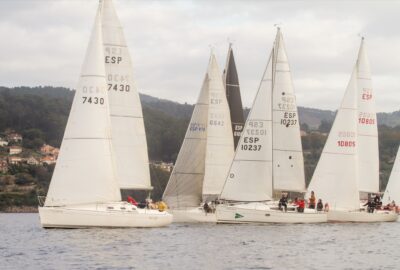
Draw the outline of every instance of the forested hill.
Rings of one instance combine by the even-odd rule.
[[[0,87],[0,132],[7,128],[11,128],[22,133],[32,129],[37,129],[40,137],[48,143],[55,146],[59,146],[61,141],[74,93],[74,92],[68,89],[59,87],[23,87],[11,88]],[[145,121],[148,137],[150,157],[153,159],[160,159],[167,160],[175,158],[177,152],[171,154],[171,150],[179,146],[194,106],[187,104],[182,104],[141,94],[140,96],[142,101]],[[300,122],[306,127],[316,130],[320,127],[321,123],[327,126],[325,131],[329,130],[330,124],[333,120],[335,115],[333,111],[299,107],[299,112]],[[392,113],[378,113],[378,121],[379,125],[385,125],[389,127],[394,127],[400,125],[400,110]]]
[[[12,88],[0,87],[0,137],[4,137],[10,130],[14,130],[23,135],[22,145],[25,155],[36,155],[42,145],[46,143],[56,147],[60,146],[74,94],[74,91],[65,88],[45,87],[30,88],[26,87]],[[149,155],[150,161],[175,161],[185,134],[188,123],[194,106],[157,98],[146,95],[141,95],[144,119],[147,137]],[[0,172],[0,211],[15,211],[9,207],[37,207],[36,195],[46,195],[54,166],[32,166],[24,164],[20,166],[10,165],[7,172]],[[307,133],[302,138],[305,166],[306,182],[309,182],[319,158],[335,115],[334,111],[305,108],[299,107],[301,127]],[[380,188],[384,191],[390,173],[400,140],[400,111],[390,113],[378,113],[379,132],[380,176]],[[154,187],[152,197],[156,200],[160,199],[169,177],[169,173],[151,165],[151,180]],[[8,156],[8,147],[0,147],[0,161]]]

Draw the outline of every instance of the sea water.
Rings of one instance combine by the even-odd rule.
[[[280,225],[276,224],[256,225],[173,224],[166,228],[143,229],[130,228],[126,229],[41,229],[38,214],[0,214],[0,270],[18,269],[147,269],[319,269],[400,269],[400,222],[367,224],[346,224]]]

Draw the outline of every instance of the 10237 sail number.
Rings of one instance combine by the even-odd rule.
[[[84,96],[82,97],[83,99],[83,104],[87,103],[92,104],[98,104],[103,105],[104,103],[104,98],[94,97],[90,97]]]
[[[108,84],[108,90],[110,91],[112,90],[122,92],[129,92],[130,90],[130,85],[118,84]]]
[[[262,146],[260,144],[256,144],[258,143],[260,139],[257,137],[247,137],[247,136],[243,138],[243,143],[241,146],[241,150],[248,151],[260,151]]]

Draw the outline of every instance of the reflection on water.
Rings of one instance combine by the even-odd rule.
[[[180,225],[174,224],[167,228],[149,229],[86,229],[63,230],[59,229],[45,230],[39,226],[38,214],[0,214],[0,269],[142,269],[296,269],[400,269],[400,222],[375,224],[329,224],[307,225]]]

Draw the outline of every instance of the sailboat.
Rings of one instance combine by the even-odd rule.
[[[141,191],[148,192],[152,190],[150,178],[148,154],[145,130],[140,99],[133,77],[133,71],[131,59],[122,28],[113,5],[112,0],[103,0],[102,25],[103,43],[108,95],[110,107],[111,129],[111,134],[116,166],[116,171],[118,178],[120,190],[126,191]]]
[[[379,183],[377,168],[379,168],[378,161],[375,105],[370,103],[373,96],[372,89],[370,69],[364,45],[364,38],[362,38],[359,54],[343,99],[328,137],[307,192],[315,191],[318,197],[329,204],[328,221],[355,222],[393,221],[397,219],[397,215],[388,211],[377,211],[371,214],[360,210],[360,191],[367,192],[377,192]]]
[[[112,147],[110,114],[104,61],[101,16],[102,16],[102,1],[100,4],[94,26],[68,120],[61,147],[59,156],[45,201],[44,206],[39,207],[40,222],[44,228],[75,228],[98,227],[156,227],[168,225],[172,222],[172,216],[168,213],[156,210],[140,209],[133,205],[122,201],[120,190],[115,168],[114,152]]]
[[[163,200],[166,201],[174,218],[174,222],[216,222],[215,213],[206,213],[203,208],[202,204],[209,203],[217,198],[222,189],[228,169],[234,153],[233,139],[229,109],[221,74],[213,52],[212,51],[208,66],[199,97],[196,104],[181,148],[174,168],[172,172],[168,183],[163,195]]]
[[[278,28],[273,48],[265,71],[244,128],[220,198],[224,202],[216,207],[217,223],[307,223],[326,222],[327,218],[325,213],[307,209],[304,213],[300,213],[295,210],[284,212],[276,208],[273,202],[273,193],[279,191],[305,192],[305,182],[303,157],[297,108],[288,60],[285,50],[281,30]]]
[[[232,125],[232,129],[234,141],[234,148],[236,149],[238,143],[244,126],[244,119],[243,108],[241,98],[240,87],[234,56],[232,48],[232,44],[230,44],[223,76],[226,92],[227,99],[229,106]]]
[[[387,204],[393,202],[391,201],[395,201],[396,205],[400,203],[400,152],[398,149],[397,153],[393,167],[389,178],[385,192],[383,198],[383,204]]]

